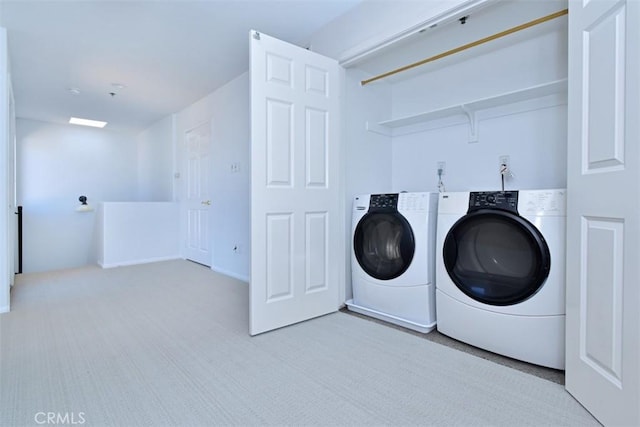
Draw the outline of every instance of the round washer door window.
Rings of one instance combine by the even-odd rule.
[[[456,222],[446,236],[443,248],[444,264],[449,275],[459,289],[474,300],[491,305],[502,306],[517,304],[531,297],[541,288],[549,274],[550,266],[550,255],[547,243],[537,229],[526,219],[512,213],[496,210],[479,210],[465,216]]]
[[[403,216],[396,212],[369,212],[359,221],[354,234],[354,253],[359,264],[366,273],[372,277],[381,280],[390,280],[398,277],[405,272],[410,265],[415,251],[415,242],[413,233],[409,224]]]

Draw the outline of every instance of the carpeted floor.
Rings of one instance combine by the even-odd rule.
[[[402,331],[340,312],[254,337],[248,335],[248,285],[215,273],[206,268],[183,260],[105,270],[93,267],[42,274],[21,275],[12,293],[12,312],[0,316],[0,426],[42,425],[43,415],[52,414],[75,424],[106,426],[295,425],[360,425],[517,426],[600,425],[558,384]]]
[[[543,378],[561,385],[564,385],[565,376],[564,371],[535,365],[525,362],[517,360],[475,347],[451,338],[435,330],[425,334],[382,321],[357,313],[350,311],[345,307],[340,311],[371,321],[376,322],[425,339],[462,351],[487,360]]]

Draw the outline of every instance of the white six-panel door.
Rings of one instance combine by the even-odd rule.
[[[8,312],[10,308],[10,288],[14,278],[14,266],[12,260],[14,246],[13,225],[16,221],[13,204],[13,181],[10,175],[13,168],[14,157],[13,148],[13,142],[11,133],[12,109],[7,46],[7,30],[0,27],[0,199],[1,203],[0,214],[0,313]]]
[[[339,307],[338,292],[343,273],[344,253],[339,249],[343,246],[344,217],[341,205],[339,138],[339,97],[341,70],[336,61],[252,30],[251,35],[251,264],[250,297],[250,335],[256,334],[336,311]]]
[[[636,0],[570,0],[569,5],[569,104],[567,252],[567,322],[566,389],[605,425],[640,425],[640,138],[640,2]]]
[[[211,162],[211,123],[208,122],[186,132],[185,136],[186,152],[186,169],[187,173],[186,182],[186,215],[187,233],[185,253],[186,258],[207,266],[211,266],[210,213],[212,201],[210,191],[211,172],[210,168]]]

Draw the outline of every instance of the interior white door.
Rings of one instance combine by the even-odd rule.
[[[211,161],[211,124],[208,122],[186,132],[185,137],[187,163],[186,168],[187,173],[186,182],[186,229],[187,235],[185,253],[186,258],[207,266],[211,265],[210,211],[211,205],[210,183],[211,175],[210,165]]]
[[[636,0],[569,1],[569,105],[567,255],[567,316],[566,389],[604,425],[640,425],[640,122],[640,25],[640,3]]]
[[[10,275],[9,279],[12,287],[15,281],[15,274],[17,270],[18,228],[17,209],[16,186],[16,141],[15,118],[15,102],[12,88],[9,77],[8,93],[9,91],[8,120],[8,135],[7,139],[8,145],[8,159],[7,166],[8,184],[7,189],[9,194],[8,201],[8,207],[10,219],[10,228],[7,252],[9,256],[9,271]]]
[[[11,191],[10,190],[11,182],[9,178],[9,172],[12,167],[11,162],[9,129],[10,115],[8,100],[10,96],[10,89],[7,44],[7,30],[0,27],[0,200],[2,204],[0,208],[0,242],[0,313],[8,312],[10,308],[10,288],[13,278],[13,267],[11,263],[12,245],[11,225],[15,218],[14,213],[10,206]]]
[[[339,93],[342,70],[336,61],[252,30],[250,39],[251,51],[251,269],[250,292],[250,335],[256,334],[336,311],[339,307],[338,294],[344,263],[343,239],[344,217],[341,201],[339,130]]]

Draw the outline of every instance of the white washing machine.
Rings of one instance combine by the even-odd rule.
[[[413,192],[414,193],[371,194],[355,197],[353,205],[352,228],[352,277],[353,299],[346,302],[348,309],[424,333],[429,332],[435,328],[435,233],[437,210],[437,193]]]
[[[565,356],[565,259],[566,189],[544,190],[441,193],[439,198],[436,267],[438,330],[445,335],[490,351],[535,364],[564,370]]]

